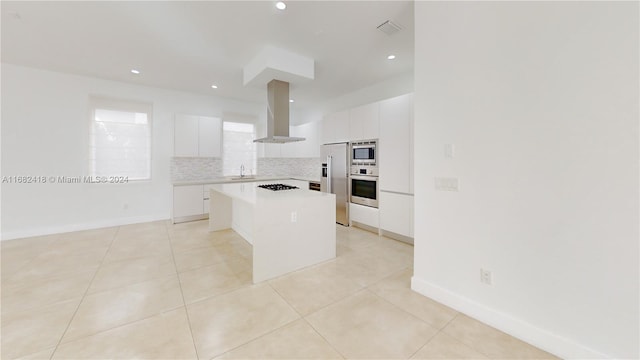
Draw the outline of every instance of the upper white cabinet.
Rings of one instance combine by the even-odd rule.
[[[375,139],[379,137],[380,130],[379,117],[379,102],[373,103],[357,107],[349,110],[349,140],[351,141]]]
[[[349,136],[349,111],[345,110],[325,116],[322,122],[322,138],[321,144],[344,142],[350,141]]]
[[[221,119],[218,118],[176,114],[174,125],[174,156],[205,157],[221,157]]]
[[[320,130],[320,122],[310,122],[308,123],[292,127],[291,132],[292,136],[305,138],[306,140],[292,144],[294,153],[292,157],[300,157],[307,158],[320,156],[320,138],[319,134]]]
[[[221,149],[222,129],[222,124],[221,119],[210,117],[199,117],[199,156],[204,157],[222,157]]]
[[[174,125],[174,156],[198,156],[199,152],[198,146],[199,146],[199,116],[181,115],[176,115]]]
[[[412,179],[413,173],[413,144],[412,123],[413,119],[412,94],[408,94],[381,101],[379,109],[380,118],[379,141],[379,174],[380,190],[390,191],[408,194],[413,193]]]
[[[271,158],[300,158],[319,157],[320,141],[319,130],[320,132],[320,122],[309,122],[309,123],[293,126],[290,127],[290,136],[295,137],[302,137],[306,139],[304,141],[281,144],[273,144],[269,143],[259,144],[263,147],[260,153],[260,157]]]

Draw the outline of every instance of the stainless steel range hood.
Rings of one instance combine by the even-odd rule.
[[[268,108],[267,109],[267,137],[254,140],[254,142],[267,143],[286,143],[306,140],[305,138],[289,136],[289,83],[287,82],[273,79],[267,85]]]

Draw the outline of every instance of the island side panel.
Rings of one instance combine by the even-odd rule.
[[[229,197],[213,189],[210,190],[209,221],[209,231],[217,231],[232,228],[232,199]]]
[[[256,283],[277,277],[296,270],[336,258],[335,195],[329,194],[326,196],[269,201],[257,204],[254,213],[253,274],[253,282]],[[292,222],[292,212],[296,213],[294,222]]]
[[[236,233],[237,233],[249,243],[253,245],[253,241],[254,233],[253,229],[254,225],[254,208],[253,204],[248,203],[245,201],[237,199],[232,199],[232,215],[231,226]]]

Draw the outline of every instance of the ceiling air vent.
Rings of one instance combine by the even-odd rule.
[[[376,27],[379,29],[379,30],[390,36],[401,30],[401,27],[390,20],[388,20]]]

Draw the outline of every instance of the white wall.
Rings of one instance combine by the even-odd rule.
[[[78,184],[2,184],[2,238],[4,239],[169,218],[171,202],[170,161],[173,151],[173,118],[175,113],[222,117],[224,111],[260,116],[264,111],[263,106],[205,96],[33,69],[2,63],[2,176],[77,176],[88,175],[89,112],[88,107],[89,95],[97,95],[153,103],[152,181],[117,185]]]
[[[498,2],[416,2],[415,115],[415,272],[412,284],[414,290],[441,301],[560,356],[639,358],[639,179],[638,2]],[[460,192],[434,191],[434,177],[459,177]],[[494,286],[480,284],[480,267],[493,271]],[[455,144],[455,159],[444,158],[444,147],[448,143]]]

